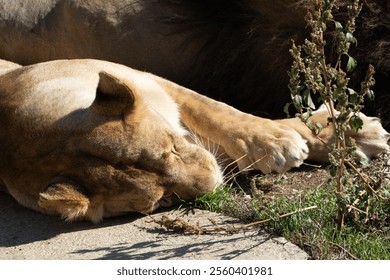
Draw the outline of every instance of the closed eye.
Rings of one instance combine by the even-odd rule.
[[[179,156],[180,155],[175,146],[173,146],[171,150],[171,152],[175,155]]]

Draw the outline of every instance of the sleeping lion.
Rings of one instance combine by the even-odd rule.
[[[57,214],[70,221],[84,219],[97,223],[104,217],[119,215],[130,212],[150,213],[161,206],[168,207],[182,200],[191,200],[213,190],[223,183],[222,167],[217,160],[224,156],[230,158],[241,170],[256,169],[264,173],[283,172],[301,165],[305,159],[327,161],[327,149],[299,119],[270,120],[247,114],[154,75],[117,64],[104,61],[84,59],[79,60],[60,60],[23,67],[7,61],[0,61],[0,189],[7,191],[23,206],[48,214]],[[357,142],[357,156],[368,159],[390,149],[387,143],[389,135],[382,127],[378,119],[362,116],[365,126],[357,133],[349,133]],[[322,108],[314,113],[313,119],[324,126],[320,137],[330,144],[333,130],[327,124],[327,112]]]

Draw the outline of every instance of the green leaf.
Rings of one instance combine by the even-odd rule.
[[[315,127],[316,125],[316,133],[317,135],[321,132],[323,128],[322,124],[318,123],[316,123]]]
[[[332,177],[336,177],[337,173],[337,168],[335,166],[331,166],[330,169],[330,174]]]
[[[363,127],[363,121],[359,116],[355,115],[353,116],[352,116],[349,122],[350,126],[352,130],[357,132],[357,131]]]
[[[353,35],[352,33],[348,32],[346,34],[346,38],[347,42],[349,42],[355,44],[356,44],[357,40],[356,39]]]
[[[356,94],[351,94],[349,100],[349,102],[354,105],[355,105],[357,104],[359,99],[358,100],[358,95]]]
[[[364,167],[369,166],[369,159],[367,158],[361,158],[359,161],[360,164]]]
[[[296,67],[292,67],[290,72],[290,76],[293,78],[297,78],[299,74],[299,69],[296,65]]]
[[[349,95],[350,95],[349,100],[350,103],[355,105],[357,104],[359,99],[358,96],[357,92],[354,90],[350,88],[347,88]]]
[[[316,107],[311,97],[311,96],[310,92],[307,97],[307,103],[308,107],[312,109],[316,109]]]
[[[337,21],[333,22],[335,23],[335,27],[337,31],[343,31],[343,27],[341,23]]]
[[[290,117],[289,110],[289,108],[292,103],[287,103],[284,107],[284,113],[286,113],[287,117]]]
[[[350,72],[354,71],[357,65],[357,62],[353,57],[349,56],[346,68],[347,71]]]
[[[368,90],[367,92],[367,96],[370,101],[373,101],[375,99],[375,95],[373,91],[374,90]]]
[[[349,94],[352,95],[356,95],[357,94],[355,90],[351,88],[347,88]]]
[[[311,93],[309,88],[307,88],[304,92],[303,94],[304,100],[306,104],[309,108],[314,109],[316,108],[314,103],[311,97]]]
[[[299,95],[295,95],[293,99],[294,106],[297,108],[302,108],[302,97]]]

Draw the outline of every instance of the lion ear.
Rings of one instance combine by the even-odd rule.
[[[133,92],[126,84],[122,82],[116,77],[106,72],[103,71],[99,73],[99,82],[96,91],[96,96],[91,108],[100,114],[111,116],[121,116],[126,114],[131,111],[135,100]]]
[[[90,205],[90,201],[87,196],[83,194],[83,190],[77,185],[72,182],[66,180],[62,180],[55,183],[50,184],[48,188],[43,192],[39,194],[39,198],[38,205],[42,208],[50,212],[54,212],[60,214],[65,220],[70,221],[76,220],[82,218],[84,218],[87,212]]]

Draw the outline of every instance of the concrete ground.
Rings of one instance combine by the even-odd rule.
[[[188,260],[205,259],[219,260],[242,259],[307,259],[308,255],[303,251],[283,238],[271,236],[255,228],[235,233],[218,232],[214,233],[198,234],[179,233],[167,230],[156,222],[161,222],[167,215],[171,219],[179,218],[182,223],[187,223],[205,231],[215,231],[217,227],[213,223],[226,228],[232,227],[237,228],[242,226],[237,220],[206,211],[185,209],[158,213],[148,217],[133,214],[121,217],[105,219],[102,223],[95,225],[88,222],[81,222],[67,223],[56,217],[46,216],[24,208],[20,206],[7,194],[0,192],[0,259],[5,260],[25,259],[29,260],[38,259],[42,260],[53,259],[104,259],[115,260],[124,259],[128,260],[151,259],[184,259]]]

